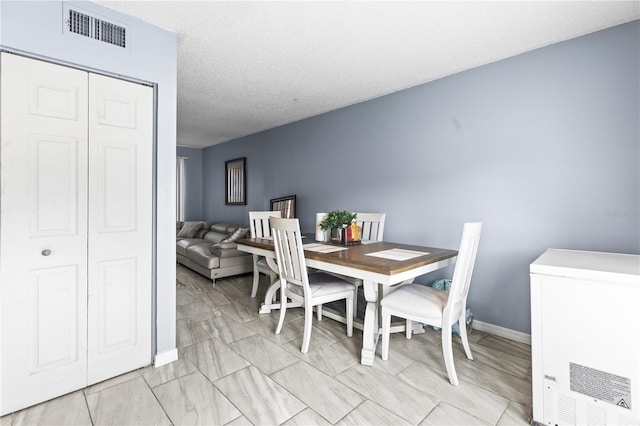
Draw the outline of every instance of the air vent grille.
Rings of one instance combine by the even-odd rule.
[[[126,28],[88,15],[71,9],[68,9],[68,28],[69,32],[84,36],[120,47],[126,48]]]

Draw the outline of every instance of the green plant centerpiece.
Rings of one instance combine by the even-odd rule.
[[[320,222],[320,229],[323,231],[331,230],[333,234],[333,230],[340,230],[344,227],[350,224],[357,216],[357,214],[343,210],[333,210],[327,214],[326,218]],[[337,237],[339,240],[342,232],[337,232]]]

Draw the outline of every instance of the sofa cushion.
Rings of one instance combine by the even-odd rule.
[[[190,246],[187,250],[187,257],[194,262],[201,266],[205,268],[210,269],[218,268],[220,264],[219,257],[211,253],[210,248],[211,244],[207,242]]]
[[[177,237],[184,238],[191,238],[195,237],[196,233],[202,228],[202,222],[185,222],[180,230],[177,235]]]
[[[210,229],[206,228],[204,229],[200,229],[196,234],[194,237],[194,238],[203,239],[208,232],[210,232]]]
[[[249,228],[244,227],[240,227],[227,238],[220,242],[225,243],[227,243],[234,242],[239,239],[244,238],[249,230]]]
[[[221,233],[229,233],[234,231],[232,230],[228,230],[229,227],[232,227],[232,225],[225,223],[216,223],[211,226],[211,230],[214,231]],[[235,226],[234,229],[235,231]]]
[[[212,230],[208,232],[205,234],[204,239],[212,243],[218,243],[222,241],[228,237],[228,233],[223,233]]]
[[[187,256],[187,249],[191,246],[199,244],[208,243],[207,240],[201,239],[179,239],[176,243],[176,253],[185,256]]]

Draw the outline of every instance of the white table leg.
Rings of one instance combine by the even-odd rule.
[[[259,314],[266,314],[270,313],[272,309],[280,309],[280,303],[274,303],[273,301],[275,296],[277,292],[280,288],[280,280],[278,279],[269,286],[265,294],[265,298],[263,303],[260,309]],[[277,264],[274,259],[269,257],[265,257],[267,263],[270,268],[278,275],[278,268]]]
[[[378,309],[378,284],[374,282],[365,280],[363,284],[365,299],[367,303],[365,310],[363,332],[363,345],[361,353],[361,364],[372,366],[375,357],[375,353],[379,332]]]
[[[274,297],[280,288],[280,281],[279,279],[272,283],[268,288],[265,294],[265,298],[262,304],[260,309],[259,314],[266,314],[270,313],[272,309],[280,309],[280,303],[274,303],[273,301]]]

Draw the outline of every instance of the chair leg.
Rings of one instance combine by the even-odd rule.
[[[279,275],[275,273],[271,273],[269,274],[270,280],[270,286],[274,284],[279,279]],[[273,295],[271,303],[275,303],[276,301],[277,292],[276,291]]]
[[[448,376],[451,384],[457,386],[459,382],[458,381],[457,375],[455,370],[452,349],[452,336],[451,325],[447,325],[443,324],[442,331],[442,341],[443,355]]]
[[[468,334],[467,334],[465,313],[462,314],[458,322],[461,336],[462,343],[465,351],[465,353],[468,359],[473,360],[468,340]]]
[[[345,302],[346,306],[347,328],[347,335],[348,337],[352,337],[353,333],[353,320],[354,316],[353,305],[353,301],[348,298],[347,298]]]
[[[281,295],[280,312],[279,321],[276,329],[275,334],[279,334],[281,331],[284,322],[286,311],[287,304],[286,289],[286,285],[282,285],[284,286],[281,286]]]
[[[358,290],[360,286],[356,286],[355,292],[353,300],[353,315],[354,319],[357,314],[358,295]]]
[[[305,320],[303,340],[301,351],[303,353],[307,353],[309,348],[312,327],[313,317],[313,307],[308,303],[306,298],[304,302],[305,316]]]
[[[322,320],[322,304],[318,304],[320,305],[316,305],[317,320],[320,321]]]
[[[389,350],[390,325],[391,319],[391,315],[389,311],[383,307],[381,309],[382,332],[381,341],[381,357],[384,361],[388,360]]]
[[[412,335],[412,321],[408,319],[406,319],[405,332],[406,339],[411,339]]]

